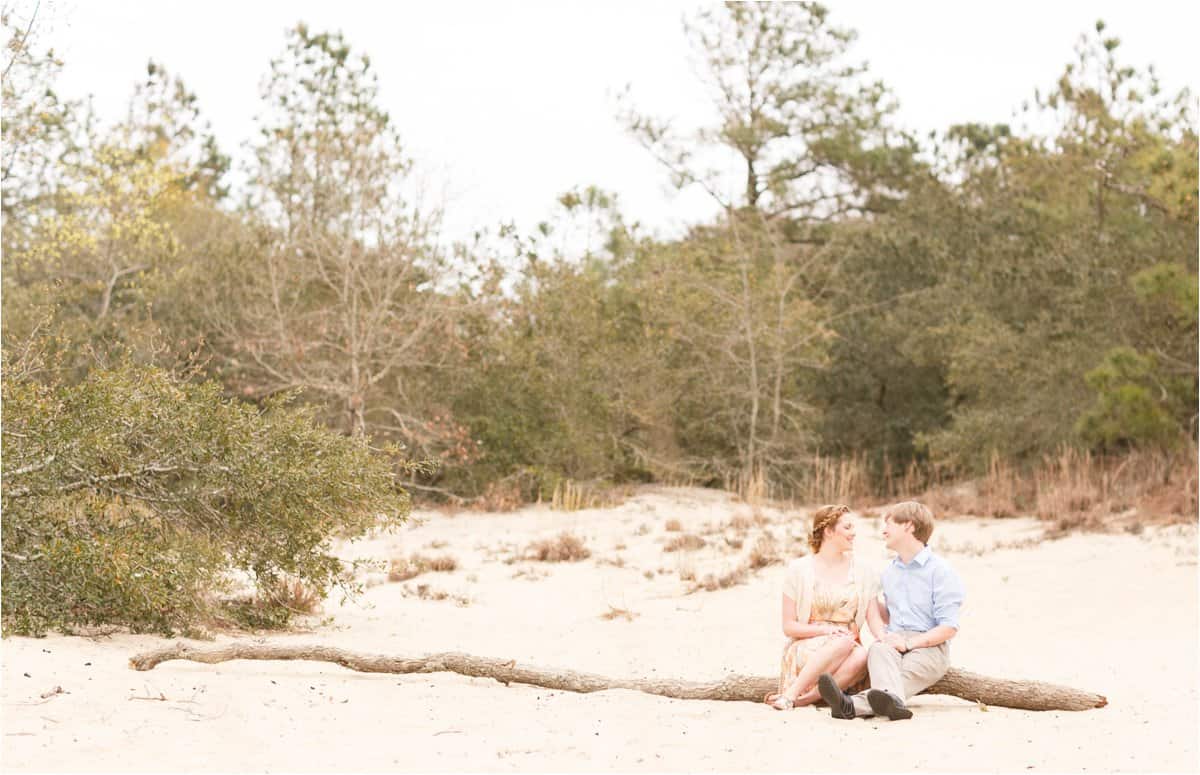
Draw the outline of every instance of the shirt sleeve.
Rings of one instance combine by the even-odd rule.
[[[951,567],[944,563],[939,563],[933,574],[933,617],[937,625],[945,625],[959,629],[959,613],[965,597],[965,589],[959,576]]]
[[[798,590],[798,579],[799,575],[798,568],[794,562],[787,566],[783,584],[783,594],[794,601],[798,600],[799,595]]]

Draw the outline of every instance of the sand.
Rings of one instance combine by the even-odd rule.
[[[3,771],[189,772],[558,771],[1145,772],[1197,770],[1197,526],[1148,527],[1139,534],[1089,534],[1042,541],[1043,524],[1031,519],[981,520],[964,518],[940,522],[932,544],[957,567],[969,590],[960,633],[951,646],[954,664],[984,674],[1051,681],[1105,694],[1110,706],[1088,712],[1025,712],[924,695],[913,700],[913,721],[839,721],[812,707],[781,713],[753,703],[673,700],[622,690],[583,695],[446,674],[399,676],[356,673],[331,664],[307,662],[166,663],[144,674],[127,667],[129,655],[170,642],[150,635],[7,637],[2,642]],[[215,638],[333,645],[364,652],[409,655],[451,650],[611,675],[711,679],[729,672],[768,675],[778,670],[781,564],[760,569],[739,586],[691,594],[681,575],[721,573],[743,561],[765,529],[790,553],[797,551],[806,526],[800,513],[752,507],[713,490],[646,489],[616,508],[561,512],[538,506],[507,514],[422,512],[404,529],[338,548],[347,559],[453,554],[459,569],[391,584],[375,572],[359,602],[343,605],[333,596],[308,631]],[[593,552],[577,563],[511,562],[530,542],[573,530]],[[704,537],[708,546],[692,552],[663,552],[669,519]],[[886,558],[875,518],[861,518],[857,552],[883,565]],[[739,532],[730,520],[753,521],[761,522]],[[602,618],[616,607],[633,617]]]

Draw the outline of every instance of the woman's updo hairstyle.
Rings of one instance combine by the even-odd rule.
[[[826,505],[817,509],[812,518],[812,524],[809,544],[814,554],[819,551],[825,536],[826,529],[835,526],[840,518],[851,511],[847,505]]]

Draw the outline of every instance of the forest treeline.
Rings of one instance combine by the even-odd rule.
[[[1194,461],[1197,426],[1197,134],[1194,96],[1162,93],[1153,70],[1131,67],[1101,22],[1081,38],[1073,60],[1022,106],[1022,126],[965,124],[920,137],[897,124],[895,96],[851,55],[854,36],[817,3],[715,5],[686,24],[711,93],[713,124],[683,131],[626,93],[618,117],[676,186],[706,189],[720,214],[675,239],[646,234],[608,193],[583,182],[554,203],[555,217],[526,232],[506,224],[451,246],[440,232],[441,205],[422,196],[420,161],[406,154],[402,124],[384,111],[371,59],[339,34],[294,27],[265,71],[255,137],[238,156],[218,144],[181,76],[151,62],[120,123],[101,127],[87,102],[60,98],[54,87],[63,62],[37,47],[22,19],[6,19],[3,106],[4,607],[10,622],[23,594],[44,595],[44,579],[101,552],[109,565],[90,592],[55,587],[54,616],[30,622],[105,620],[131,605],[164,608],[119,590],[136,565],[111,561],[119,546],[196,560],[151,573],[165,599],[211,582],[212,569],[231,563],[271,586],[296,576],[325,588],[338,580],[327,539],[365,530],[371,516],[404,517],[408,490],[429,498],[498,503],[547,498],[564,483],[690,482],[806,499],[894,493],[997,470],[1023,472],[1076,453],[1119,463],[1133,454]],[[1195,492],[1168,461],[1164,486]],[[727,198],[730,158],[745,177]],[[584,247],[560,237],[584,230],[597,237]]]

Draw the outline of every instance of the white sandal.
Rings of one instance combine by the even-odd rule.
[[[773,708],[777,710],[790,710],[794,708],[794,701],[786,696],[781,694],[770,703]]]

